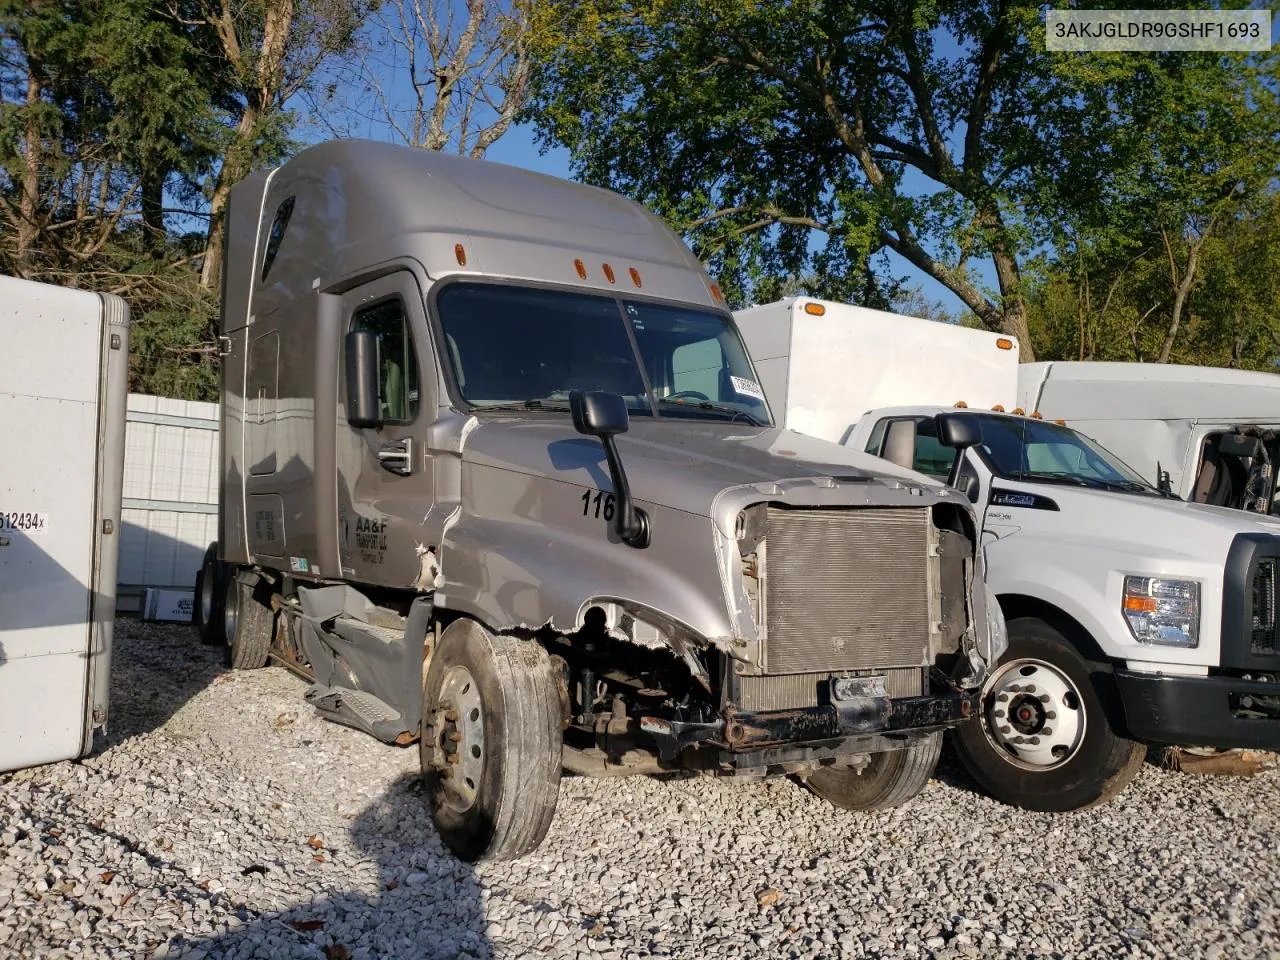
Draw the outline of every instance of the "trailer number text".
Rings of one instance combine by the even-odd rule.
[[[615,509],[615,498],[613,493],[605,494],[601,491],[595,491],[593,496],[593,491],[588,490],[584,492],[581,498],[583,502],[583,516],[593,516],[597,518],[602,518],[607,522],[612,521]]]
[[[23,533],[29,535],[39,535],[46,532],[48,519],[47,514],[31,512],[8,512],[0,511],[0,533],[13,532]]]

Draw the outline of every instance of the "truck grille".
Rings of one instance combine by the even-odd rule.
[[[1276,619],[1276,595],[1277,561],[1273,558],[1266,558],[1259,561],[1253,577],[1251,615],[1252,624],[1251,651],[1255,654],[1277,654]]]
[[[934,602],[929,593],[931,520],[927,508],[872,508],[837,510],[788,509],[772,507],[767,510],[765,577],[765,616],[767,631],[765,669],[768,674],[799,674],[921,665],[928,662]]]

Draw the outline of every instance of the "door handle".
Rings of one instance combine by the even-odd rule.
[[[390,471],[402,475],[409,475],[412,470],[412,439],[404,439],[383,444],[377,451],[377,457],[381,466]]]

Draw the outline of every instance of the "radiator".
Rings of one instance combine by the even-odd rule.
[[[832,510],[768,508],[764,568],[765,618],[767,630],[764,670],[769,675],[848,671],[924,665],[930,663],[931,626],[939,614],[937,597],[930,594],[930,579],[937,560],[930,557],[931,525],[928,508],[871,508]]]
[[[797,709],[819,706],[825,700],[819,695],[832,674],[825,672],[804,674],[757,676],[745,676],[740,679],[740,706],[744,711],[761,711]],[[923,691],[923,669],[918,667],[888,669],[884,671],[888,696],[895,698],[921,695]]]

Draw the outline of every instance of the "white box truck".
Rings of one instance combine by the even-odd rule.
[[[1264,514],[1280,514],[1275,475],[1280,458],[1280,375],[1234,369],[1164,364],[1054,361],[1019,365],[1017,402],[1027,410],[1066,420],[1069,425],[1102,443],[1155,484],[1164,483],[1183,499]]]
[[[1280,748],[1280,653],[1276,639],[1275,589],[1280,555],[1280,520],[1184,502],[1156,489],[1115,455],[1071,428],[1016,409],[1017,345],[1011,338],[804,297],[741,311],[735,315],[776,416],[784,425],[807,430],[957,485],[978,508],[988,577],[1008,623],[1009,649],[982,687],[977,721],[957,727],[953,742],[978,784],[1003,801],[1039,810],[1075,810],[1115,796],[1139,770],[1147,745]],[[958,412],[978,425],[981,441],[959,455],[939,442],[936,415]]]
[[[7,347],[0,353],[0,772],[83,756],[92,749],[94,729],[106,725],[120,517],[126,400],[129,310],[121,298],[0,276],[0,337]]]

